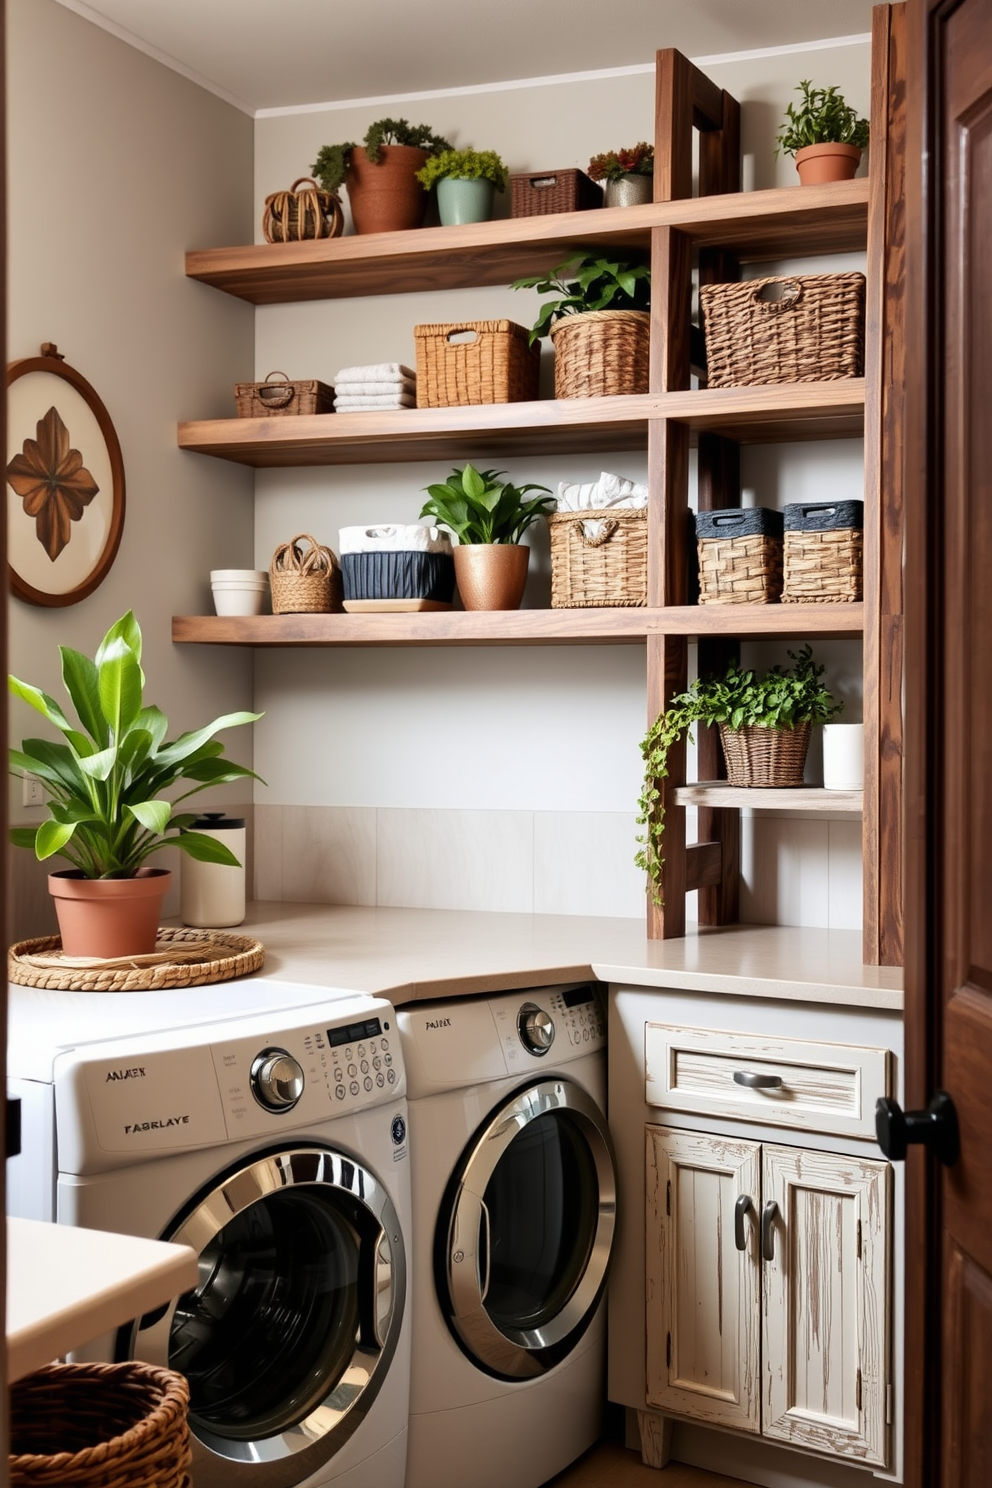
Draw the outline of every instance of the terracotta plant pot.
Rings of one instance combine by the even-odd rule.
[[[527,577],[530,549],[525,545],[491,544],[455,545],[453,552],[457,585],[465,610],[517,610],[522,599]]]
[[[422,227],[429,197],[414,176],[428,158],[428,151],[410,146],[383,145],[379,164],[370,163],[365,148],[352,148],[346,184],[356,232],[360,234],[406,230]]]
[[[59,871],[49,875],[49,890],[55,901],[63,952],[69,956],[89,956],[103,959],[154,952],[160,922],[162,901],[171,883],[171,871],[162,869],[140,868],[136,877],[127,879],[87,879],[76,869]]]
[[[860,162],[862,153],[860,148],[849,144],[833,143],[822,143],[808,146],[796,151],[795,164],[800,177],[800,185],[817,185],[854,178]]]

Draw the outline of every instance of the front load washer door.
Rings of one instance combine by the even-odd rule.
[[[479,1368],[509,1381],[537,1376],[556,1366],[575,1347],[591,1320],[603,1292],[615,1229],[616,1177],[610,1136],[598,1106],[582,1087],[567,1078],[551,1078],[522,1087],[497,1108],[469,1143],[449,1183],[435,1235],[435,1270],[441,1307],[457,1342]]]
[[[196,1442],[196,1484],[279,1487],[300,1482],[333,1456],[359,1425],[379,1391],[395,1349],[405,1302],[405,1262],[403,1241],[395,1209],[378,1179],[355,1159],[322,1147],[303,1146],[261,1155],[229,1172],[198,1197],[161,1238],[190,1246],[199,1254],[198,1287],[133,1326],[125,1353],[181,1371],[190,1383],[190,1428]]]

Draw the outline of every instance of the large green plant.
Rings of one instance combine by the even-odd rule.
[[[369,161],[375,164],[381,163],[383,146],[395,144],[417,147],[435,153],[451,149],[450,143],[438,135],[427,125],[410,125],[406,119],[393,120],[388,118],[373,122],[366,132],[363,142]],[[355,141],[323,146],[311,168],[312,175],[325,190],[337,194],[344,183],[350,166],[351,152],[356,148]]]
[[[540,293],[553,293],[556,297],[543,306],[529,337],[529,344],[549,334],[554,323],[562,316],[600,310],[632,310],[647,311],[650,307],[650,270],[646,265],[630,261],[587,256],[568,259],[545,275],[530,276],[516,280],[511,287],[515,289],[534,288]]]
[[[33,708],[61,733],[65,742],[31,738],[9,752],[10,770],[35,775],[48,795],[49,818],[36,828],[12,828],[12,843],[33,850],[40,861],[61,854],[89,879],[132,878],[150,855],[172,844],[198,860],[239,866],[233,853],[212,837],[188,830],[196,813],[176,813],[175,804],[209,787],[256,776],[249,768],[221,758],[225,746],[213,737],[222,729],[255,721],[262,715],[236,711],[202,728],[167,741],[168,720],[155,705],[143,705],[142,636],[132,611],[111,626],[92,660],[69,647],[59,647],[63,684],[78,717],[79,727],[70,722],[57,702],[41,690],[10,675],[9,690]],[[164,792],[181,780],[197,782],[174,801],[164,799]]]
[[[500,156],[494,151],[478,151],[468,148],[463,150],[447,149],[431,155],[415,176],[427,191],[438,181],[445,178],[472,179],[487,179],[501,192],[505,191],[508,179],[508,171]]]
[[[669,751],[696,725],[724,724],[736,731],[752,725],[774,729],[792,729],[801,723],[825,723],[843,707],[820,682],[825,668],[813,660],[811,647],[807,644],[798,653],[788,652],[793,664],[791,668],[774,667],[760,679],[753,670],[742,670],[732,662],[722,678],[697,678],[687,691],[674,696],[652,726],[640,746],[645,766],[637,823],[646,830],[637,839],[640,846],[635,858],[636,865],[647,872],[654,903],[660,906],[664,859],[661,852],[664,829],[664,810],[659,782],[668,776]]]
[[[498,478],[504,473],[496,470],[477,471],[470,463],[460,470],[456,468],[445,483],[430,484],[426,489],[430,497],[421,510],[421,517],[430,516],[453,531],[461,544],[516,544],[525,531],[542,516],[555,509],[555,499],[546,487],[530,483],[517,487]],[[532,491],[545,493],[528,501],[525,496]]]
[[[824,89],[814,87],[810,80],[802,80],[795,90],[803,95],[798,106],[791,103],[786,106],[786,118],[777,137],[778,147],[776,154],[794,155],[799,150],[810,145],[826,143],[841,143],[850,144],[863,149],[869,141],[869,121],[858,116],[855,110],[848,105],[835,85]]]

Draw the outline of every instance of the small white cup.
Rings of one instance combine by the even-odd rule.
[[[824,788],[830,790],[862,790],[864,782],[863,754],[864,748],[864,725],[859,723],[836,723],[823,725],[823,766]]]
[[[216,613],[224,616],[247,615],[257,615],[263,612],[269,589],[269,577],[266,571],[240,570],[211,570],[211,584]]]

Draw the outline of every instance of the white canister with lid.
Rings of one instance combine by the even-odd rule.
[[[244,921],[246,910],[245,873],[246,827],[245,819],[228,817],[222,812],[206,812],[192,823],[190,830],[213,838],[227,846],[238,860],[239,866],[203,862],[184,853],[181,866],[181,895],[180,916],[186,926],[201,928],[222,928],[236,926]]]

